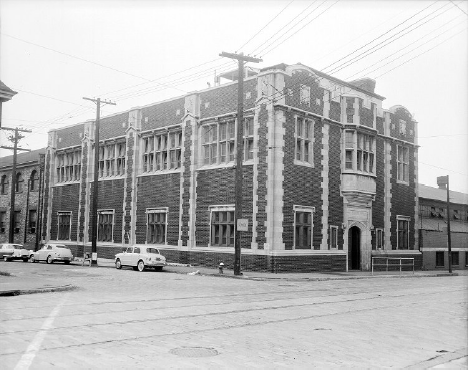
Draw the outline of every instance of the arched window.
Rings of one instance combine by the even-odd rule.
[[[8,180],[6,175],[4,175],[1,177],[0,188],[0,193],[3,194],[7,194],[8,188]]]
[[[37,190],[38,180],[37,175],[37,171],[35,170],[33,170],[31,174],[30,181],[30,191],[35,191]]]
[[[15,191],[18,193],[21,193],[23,190],[23,183],[24,181],[21,173],[17,173],[16,176],[16,187]]]

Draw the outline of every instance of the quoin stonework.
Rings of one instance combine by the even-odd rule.
[[[280,64],[260,70],[251,70],[244,83],[243,218],[248,219],[248,230],[241,233],[242,269],[272,271],[327,271],[370,270],[372,256],[413,257],[417,268],[421,268],[423,258],[418,248],[417,123],[407,109],[401,105],[383,109],[383,97],[375,93],[375,81],[365,78],[347,83],[301,64],[293,65]],[[73,254],[79,256],[91,250],[91,225],[92,183],[94,171],[99,171],[98,218],[98,257],[111,258],[128,245],[149,244],[157,246],[169,261],[214,266],[222,262],[229,268],[233,266],[234,252],[235,170],[237,82],[232,81],[208,89],[101,118],[99,147],[94,144],[94,120],[50,131],[46,156],[43,226],[47,240],[59,241],[71,247]],[[94,169],[94,152],[99,150],[99,167]]]

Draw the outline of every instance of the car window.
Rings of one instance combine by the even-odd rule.
[[[53,249],[52,246],[48,246],[47,248],[48,250],[52,250]]]
[[[134,253],[140,253],[140,248],[136,247],[134,250]]]
[[[21,249],[24,248],[20,245],[16,245],[15,244],[14,249]]]
[[[155,248],[147,248],[147,251],[148,253],[159,254],[159,251]]]
[[[128,253],[132,253],[133,251],[133,247],[128,247],[126,251]]]

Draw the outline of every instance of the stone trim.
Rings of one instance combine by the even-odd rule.
[[[321,198],[322,202],[322,241],[320,247],[321,250],[325,250],[328,249],[328,233],[329,229],[328,225],[329,213],[329,124],[323,122],[322,131],[322,146],[321,150],[322,158],[321,162],[322,168],[321,174],[322,180],[321,184],[322,192]]]

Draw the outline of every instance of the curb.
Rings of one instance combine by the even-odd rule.
[[[55,292],[70,291],[80,289],[76,286],[71,285],[67,285],[65,286],[46,288],[24,289],[20,289],[10,290],[0,291],[0,297],[11,296],[23,295],[28,294],[44,293]]]

